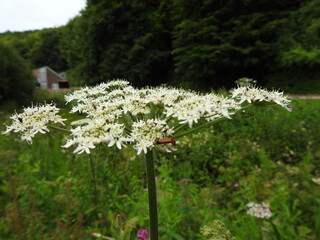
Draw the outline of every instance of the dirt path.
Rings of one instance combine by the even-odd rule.
[[[290,95],[289,98],[296,99],[320,99],[320,96],[318,95]]]

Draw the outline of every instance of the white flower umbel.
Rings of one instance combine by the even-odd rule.
[[[67,140],[67,143],[62,147],[69,147],[72,145],[76,144],[77,147],[74,151],[74,153],[82,154],[83,152],[90,153],[90,149],[94,149],[96,144],[105,143],[110,147],[116,145],[120,149],[127,143],[131,141],[128,137],[125,136],[124,128],[125,128],[124,124],[112,123],[108,123],[105,119],[99,118],[97,119],[92,119],[88,121],[84,121],[80,122],[80,125],[73,129],[71,129],[71,134],[72,138]]]
[[[32,106],[25,108],[23,112],[18,114],[18,113],[13,114],[10,118],[12,119],[12,124],[6,127],[8,128],[2,134],[6,134],[12,131],[17,132],[21,134],[21,140],[31,143],[34,136],[38,133],[43,133],[49,132],[48,124],[52,122],[53,123],[58,123],[64,125],[63,122],[67,119],[63,119],[58,115],[59,109],[53,104],[47,104],[43,105]]]
[[[271,218],[272,214],[269,207],[270,207],[268,203],[256,204],[258,203],[256,203],[251,202],[247,204],[247,207],[249,207],[249,211],[248,209],[247,214],[251,215],[252,216],[259,218],[263,218],[267,219]]]
[[[193,93],[188,93],[190,94],[185,94],[184,98],[180,99],[176,103],[165,106],[165,112],[167,116],[171,116],[177,118],[180,122],[180,124],[188,123],[190,128],[202,118],[206,119],[207,121],[211,121],[217,118],[225,117],[228,118],[233,114],[235,110],[240,109],[240,104],[232,99],[227,99],[221,96],[216,95],[212,94],[201,95]]]
[[[280,92],[270,92],[252,87],[240,87],[232,92],[234,98],[228,97],[224,97],[213,93],[201,94],[192,91],[168,87],[149,87],[141,89],[137,89],[129,85],[129,83],[123,80],[115,80],[110,82],[101,84],[94,87],[86,87],[66,96],[66,101],[75,103],[72,109],[72,113],[79,113],[86,116],[86,121],[75,122],[79,125],[72,130],[72,138],[70,138],[65,146],[77,145],[76,153],[88,152],[98,144],[105,143],[109,146],[116,145],[119,149],[128,144],[132,144],[139,154],[155,147],[168,151],[175,145],[170,144],[171,140],[168,140],[164,143],[157,140],[165,138],[180,137],[185,134],[176,135],[176,131],[186,130],[187,127],[196,129],[200,125],[207,122],[206,127],[217,119],[226,118],[231,118],[232,115],[242,109],[242,103],[246,101],[250,103],[254,101],[262,101],[273,102],[287,108],[288,101]]]
[[[80,114],[83,118],[71,123],[71,136],[67,137],[67,141],[64,147],[76,146],[74,153],[88,153],[99,144],[104,144],[110,147],[115,146],[120,149],[128,144],[132,144],[139,154],[155,147],[167,151],[172,150],[176,143],[175,139],[199,130],[201,128],[208,127],[224,118],[231,118],[233,114],[239,112],[255,102],[268,102],[277,104],[289,110],[288,105],[290,101],[280,92],[273,91],[271,92],[252,86],[240,87],[233,90],[232,97],[223,96],[212,93],[202,94],[192,91],[163,86],[159,87],[150,87],[139,89],[130,86],[129,82],[122,80],[115,80],[92,87],[85,87],[65,96],[66,101],[73,104],[71,112]],[[12,125],[8,126],[4,134],[12,131],[21,133],[22,139],[31,142],[35,134],[48,132],[48,122],[63,124],[64,119],[57,115],[58,109],[52,104],[27,108],[20,114],[15,114],[11,117],[13,121]],[[250,104],[242,106],[246,101]]]
[[[145,154],[146,153],[148,148],[152,148],[155,146],[155,142],[159,139],[164,138],[173,134],[173,129],[169,127],[166,121],[158,119],[149,119],[145,121],[143,119],[133,123],[132,128],[131,134],[131,138],[134,143],[134,147],[137,151],[139,155],[143,150]]]
[[[256,102],[260,102],[264,101],[266,102],[275,103],[285,108],[289,111],[292,110],[287,106],[290,102],[290,100],[288,100],[287,96],[284,96],[283,92],[273,91],[269,91],[253,86],[247,86],[245,87],[239,87],[231,91],[232,93],[232,97],[239,100],[241,104],[242,103],[246,101],[250,103]]]

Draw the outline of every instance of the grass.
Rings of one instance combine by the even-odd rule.
[[[316,240],[320,233],[320,189],[316,181],[320,176],[320,123],[319,100],[293,100],[293,112],[277,109],[258,109],[250,113],[237,116],[232,120],[222,122],[211,128],[178,142],[178,151],[172,154],[162,154],[156,167],[159,207],[160,239],[173,240],[198,240],[205,239],[200,232],[200,228],[216,219],[222,220],[238,240],[276,239],[274,228],[269,221],[255,218],[246,214],[248,202],[269,202],[273,216],[271,220],[278,230],[281,238],[285,240]],[[70,150],[60,149],[65,137],[58,132],[53,132],[46,136],[37,136],[33,145],[20,142],[15,135],[6,136],[0,135],[0,203],[1,207],[0,222],[0,239],[91,239],[90,234],[95,231],[117,239],[136,239],[135,234],[141,228],[148,228],[148,208],[145,167],[142,157],[136,156],[134,150],[129,148],[119,153],[115,148],[100,147],[90,155],[73,155]],[[8,122],[9,113],[2,107],[1,121]],[[62,114],[68,114],[68,109],[64,109]]]

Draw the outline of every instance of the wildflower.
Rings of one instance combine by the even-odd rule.
[[[40,105],[24,108],[24,112],[18,114],[18,113],[13,114],[10,118],[12,119],[12,123],[2,134],[6,134],[12,131],[21,133],[21,141],[26,141],[31,144],[33,137],[38,133],[43,133],[49,132],[48,124],[52,122],[53,123],[58,123],[64,125],[63,122],[67,119],[62,119],[62,117],[58,115],[59,109],[53,104],[46,104],[44,105]]]
[[[315,183],[319,185],[320,185],[320,178],[312,178],[311,180]]]
[[[91,236],[94,237],[102,239],[110,239],[108,240],[113,239],[108,237],[101,235],[103,234],[97,233],[91,233]]]
[[[137,238],[140,240],[149,240],[149,235],[147,230],[142,229],[138,231],[137,234]]]
[[[236,187],[239,187],[239,183],[235,183],[234,186],[234,187],[238,188]]]
[[[85,87],[65,96],[65,101],[74,103],[70,113],[79,113],[84,118],[71,123],[70,136],[66,138],[65,148],[75,146],[74,153],[80,154],[85,153],[89,154],[99,144],[104,144],[110,147],[115,146],[119,149],[131,144],[138,154],[145,153],[153,148],[169,152],[175,150],[176,141],[173,136],[179,131],[187,127],[192,128],[197,124],[201,124],[221,118],[231,118],[233,114],[242,108],[241,104],[246,101],[250,103],[257,101],[273,102],[288,109],[289,100],[280,92],[269,92],[251,85],[234,89],[232,93],[232,98],[220,96],[212,93],[202,94],[186,90],[167,87],[152,87],[137,89],[131,86],[127,81],[118,79],[92,87]],[[36,133],[45,133],[49,131],[48,123],[52,122],[64,125],[64,120],[57,114],[58,110],[53,104],[26,108],[23,113],[12,115],[13,124],[8,126],[4,133],[15,132],[21,133],[21,139],[31,143]]]
[[[240,104],[246,101],[250,103],[255,102],[262,102],[262,101],[274,103],[279,105],[285,108],[289,111],[291,111],[290,107],[289,106],[290,100],[285,96],[284,96],[283,92],[273,91],[269,91],[253,86],[247,86],[243,87],[239,87],[231,91],[232,93],[232,98],[238,99]]]
[[[245,77],[241,77],[243,78],[240,78],[235,81],[236,85],[241,87],[246,86],[251,86],[257,83],[257,81],[256,80]]]
[[[147,152],[147,148],[152,148],[155,146],[154,143],[157,139],[161,138],[166,135],[170,135],[173,133],[173,129],[169,127],[166,121],[165,120],[155,119],[149,119],[145,121],[144,120],[140,120],[132,124],[132,129],[130,137],[135,144],[134,143],[134,148],[136,149],[138,154],[139,154],[143,151],[145,153]]]
[[[180,183],[186,183],[188,180],[186,178],[182,178],[180,181]]]
[[[251,202],[246,205],[249,207],[249,211],[248,209],[247,214],[254,216],[258,218],[264,218],[268,219],[271,218],[272,214],[269,208],[270,207],[268,203],[267,203],[258,204],[256,203]]]
[[[224,223],[222,221],[218,220],[215,220],[206,225],[201,228],[201,234],[205,236],[207,240],[235,240],[230,231],[226,228]]]

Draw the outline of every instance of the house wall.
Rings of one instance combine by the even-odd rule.
[[[48,88],[47,77],[47,71],[46,67],[41,68],[39,69],[38,82],[40,83],[40,87],[41,89],[45,89]]]
[[[59,80],[61,80],[63,79],[59,77],[54,73],[47,68],[47,76],[48,88],[51,88],[49,89],[53,88],[53,83],[58,83]]]
[[[67,80],[65,80],[57,73],[49,67],[46,66],[41,68],[35,69],[33,71],[34,76],[36,77],[41,89],[59,89],[61,81],[62,82],[67,82]],[[63,83],[62,86],[64,86]]]

